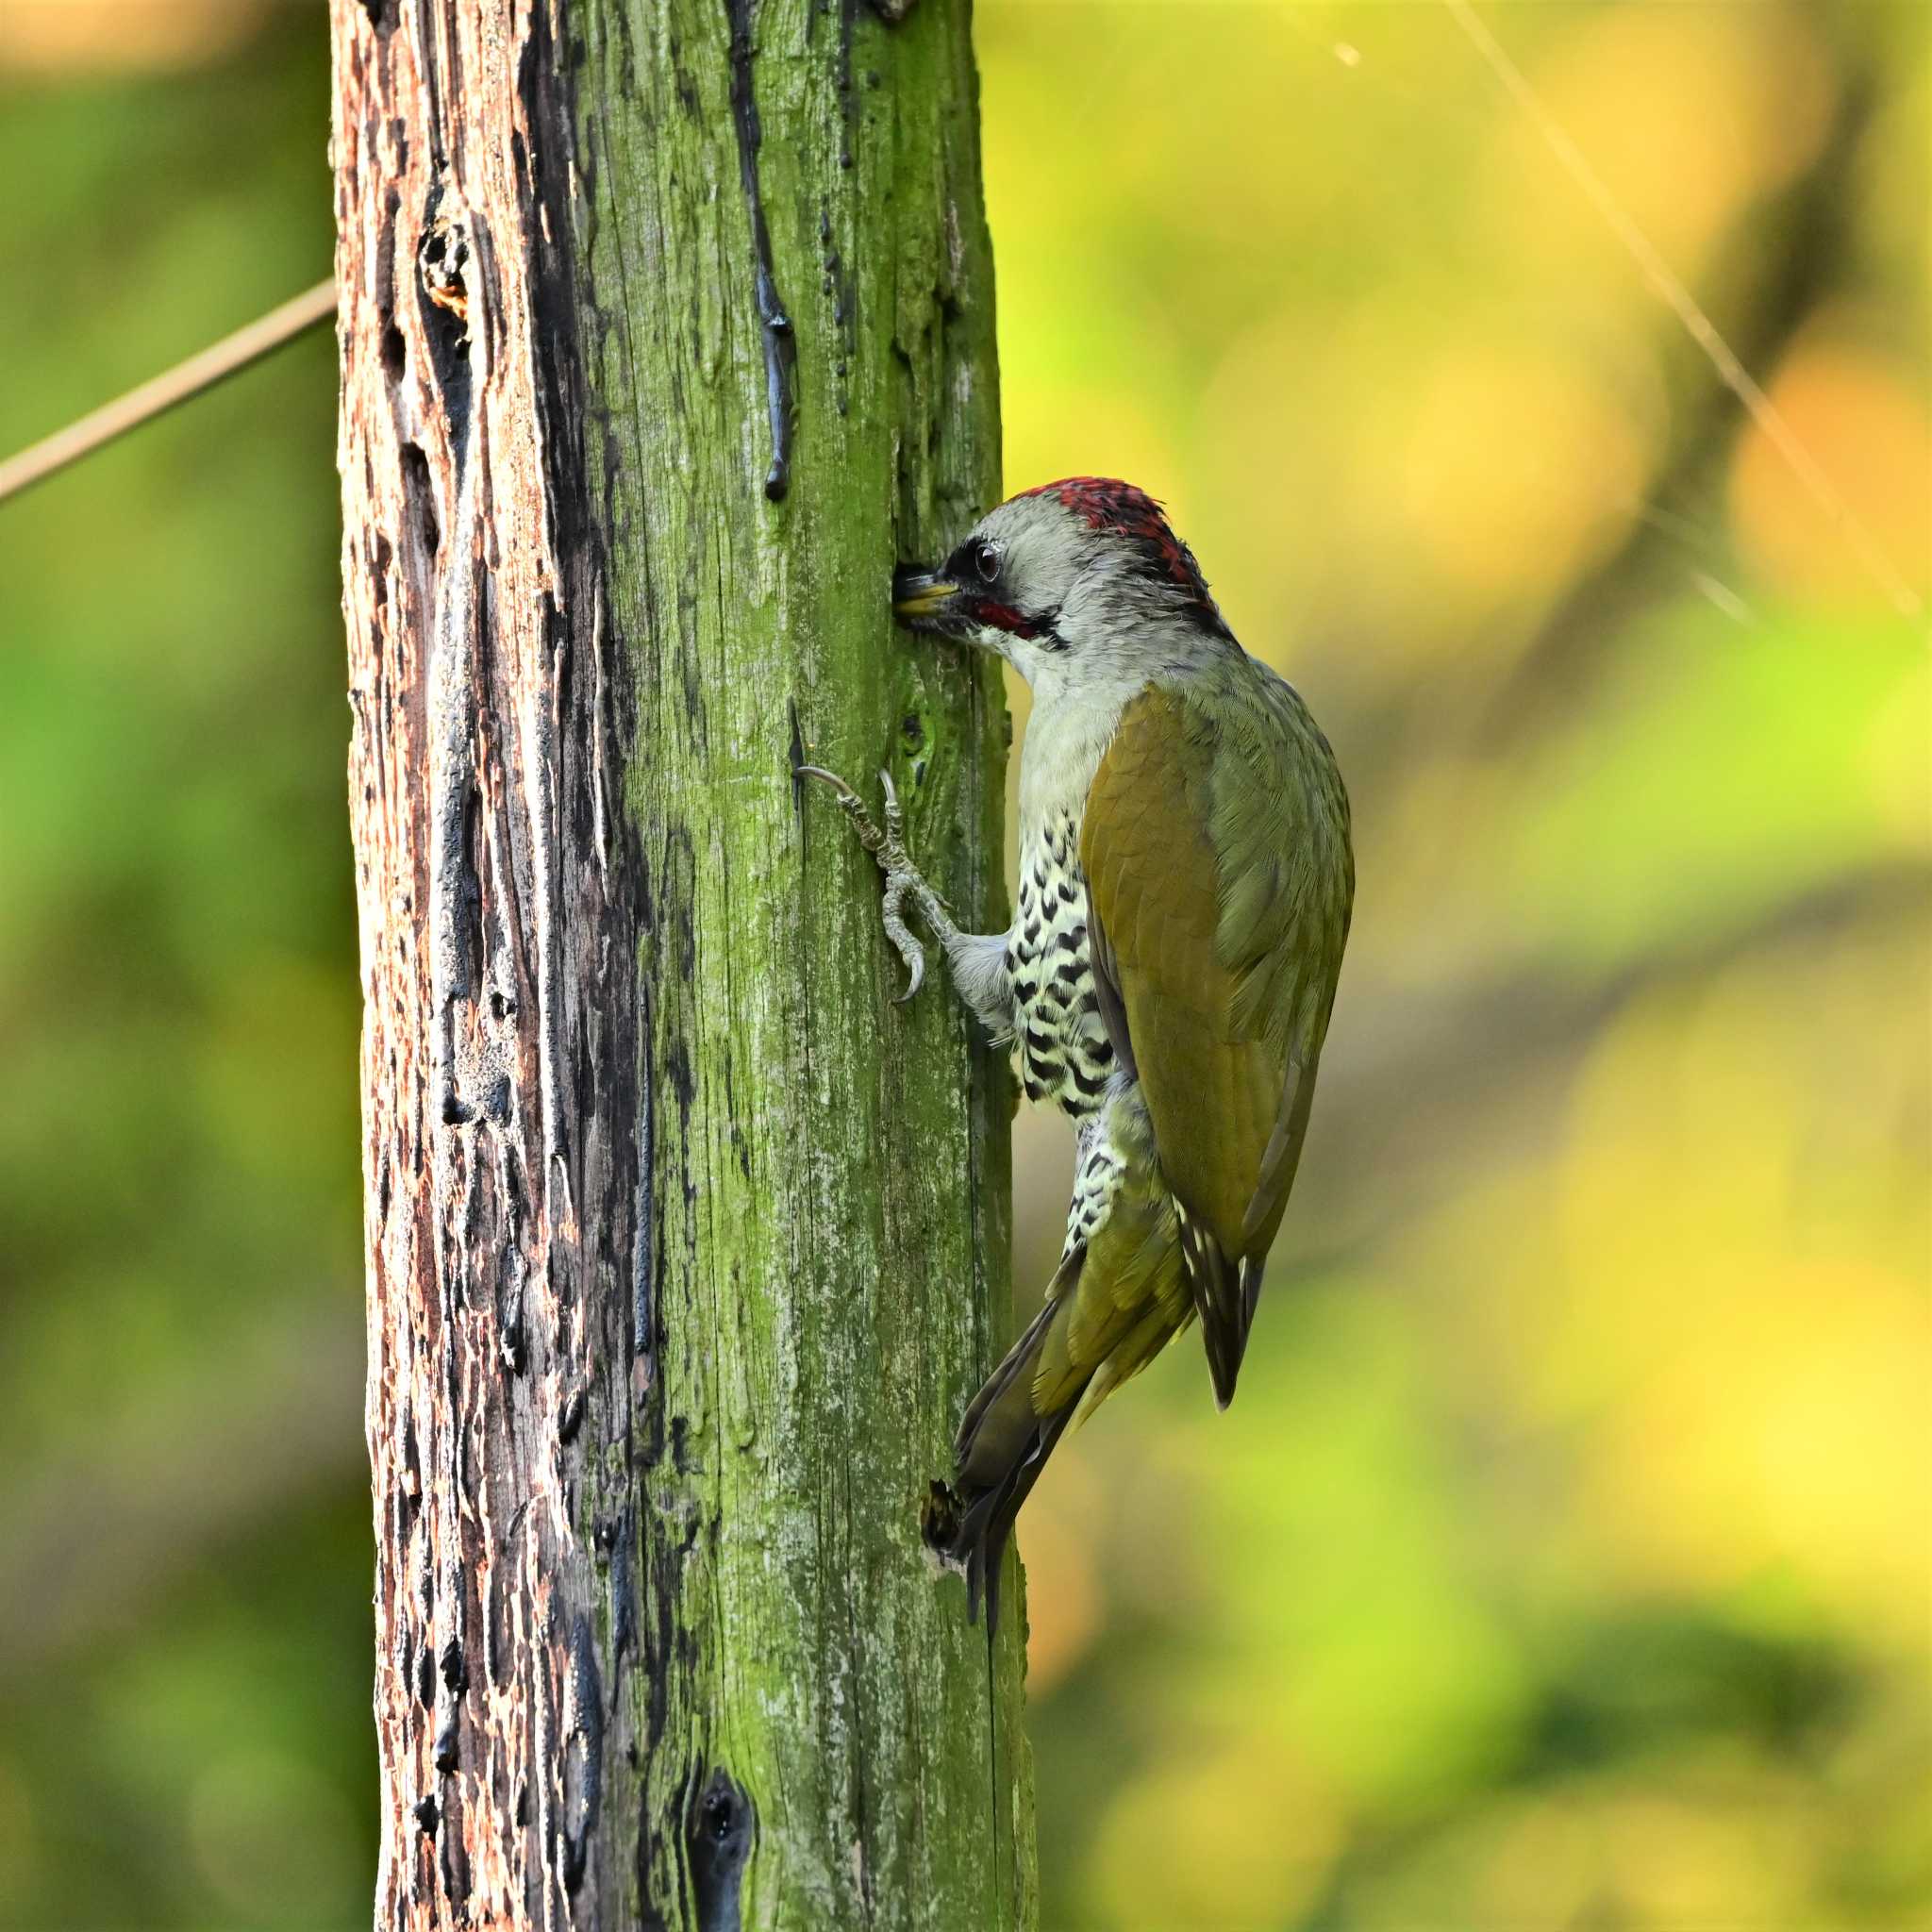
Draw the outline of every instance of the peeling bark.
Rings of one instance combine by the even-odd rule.
[[[385,1811],[376,1925],[1031,1926],[1030,1780],[1019,1722],[1022,1619],[1010,1605],[995,1657],[922,1545],[919,1520],[960,1408],[998,1353],[1008,1312],[1008,1074],[940,989],[899,1012],[870,862],[790,774],[799,754],[855,773],[890,765],[934,876],[980,930],[998,927],[1003,711],[990,670],[894,638],[885,602],[893,557],[935,554],[997,493],[996,391],[966,8],[861,8],[857,1],[333,0],[352,791],[364,977],[370,1444],[377,1525],[375,1711]]]

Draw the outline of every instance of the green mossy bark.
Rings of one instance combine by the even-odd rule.
[[[639,963],[656,989],[648,1052],[658,1116],[659,1414],[682,1449],[645,1487],[646,1610],[691,1644],[645,1759],[644,1788],[669,1794],[715,1760],[753,1795],[759,1849],[746,1876],[746,1922],[791,1925],[1008,1926],[1030,1923],[1032,1849],[1016,1637],[1004,1638],[991,1683],[985,1641],[921,1546],[919,1516],[964,1402],[997,1354],[1008,1309],[1008,1082],[936,970],[924,995],[899,1009],[900,966],[880,937],[878,879],[824,791],[791,786],[792,750],[858,779],[890,768],[935,880],[979,930],[1005,924],[1000,870],[1005,713],[991,668],[912,644],[891,625],[887,593],[894,556],[932,556],[998,495],[991,263],[977,181],[976,96],[963,6],[923,5],[900,26],[770,0],[757,10],[749,68],[760,131],[755,164],[776,285],[794,332],[796,414],[786,495],[773,503],[756,239],[734,134],[724,7],[672,5],[651,21],[592,20],[577,104],[595,210],[587,262],[590,304],[603,320],[589,375],[612,489],[610,606],[635,676],[639,725],[625,793],[660,903]],[[647,1847],[649,1898],[673,1894],[681,1848],[661,1833]]]
[[[865,782],[890,767],[930,874],[970,925],[999,927],[1005,715],[993,669],[895,633],[887,606],[891,564],[948,544],[998,492],[996,373],[967,8],[928,0],[899,20],[817,0],[588,0],[528,11],[441,0],[334,0],[352,787],[363,936],[378,1740],[386,1797],[378,1924],[1029,1928],[1035,1918],[1030,1776],[1020,1720],[1024,1622],[1015,1579],[994,1652],[920,1530],[962,1408],[1008,1328],[1008,1070],[971,1029],[939,966],[910,1007],[879,926],[879,880],[827,795],[792,780],[798,754]],[[790,387],[786,488],[773,495],[772,354]],[[761,258],[790,328],[768,333]]]

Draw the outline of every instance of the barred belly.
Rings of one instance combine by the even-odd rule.
[[[1007,963],[1016,1021],[1016,1045],[1024,1091],[1031,1100],[1051,1100],[1077,1121],[1098,1110],[1116,1060],[1098,1008],[1090,949],[1086,883],[1079,864],[1076,829],[1071,817],[1059,817],[1028,841],[1022,851],[1018,911],[1008,942]]]

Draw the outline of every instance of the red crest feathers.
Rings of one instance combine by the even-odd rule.
[[[1208,588],[1191,551],[1172,531],[1158,502],[1143,491],[1120,479],[1083,476],[1064,478],[1021,493],[1031,496],[1055,495],[1064,507],[1081,516],[1091,528],[1110,531],[1140,543],[1167,576],[1210,610],[1214,608]]]

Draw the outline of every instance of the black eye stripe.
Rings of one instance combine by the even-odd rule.
[[[943,574],[960,588],[959,608],[967,620],[1036,644],[1048,653],[1067,650],[1068,641],[1058,629],[1059,608],[1056,606],[1038,611],[1022,610],[1009,601],[1011,591],[1002,593],[998,588],[1005,560],[1001,546],[991,539],[974,539],[960,544],[946,561]]]

